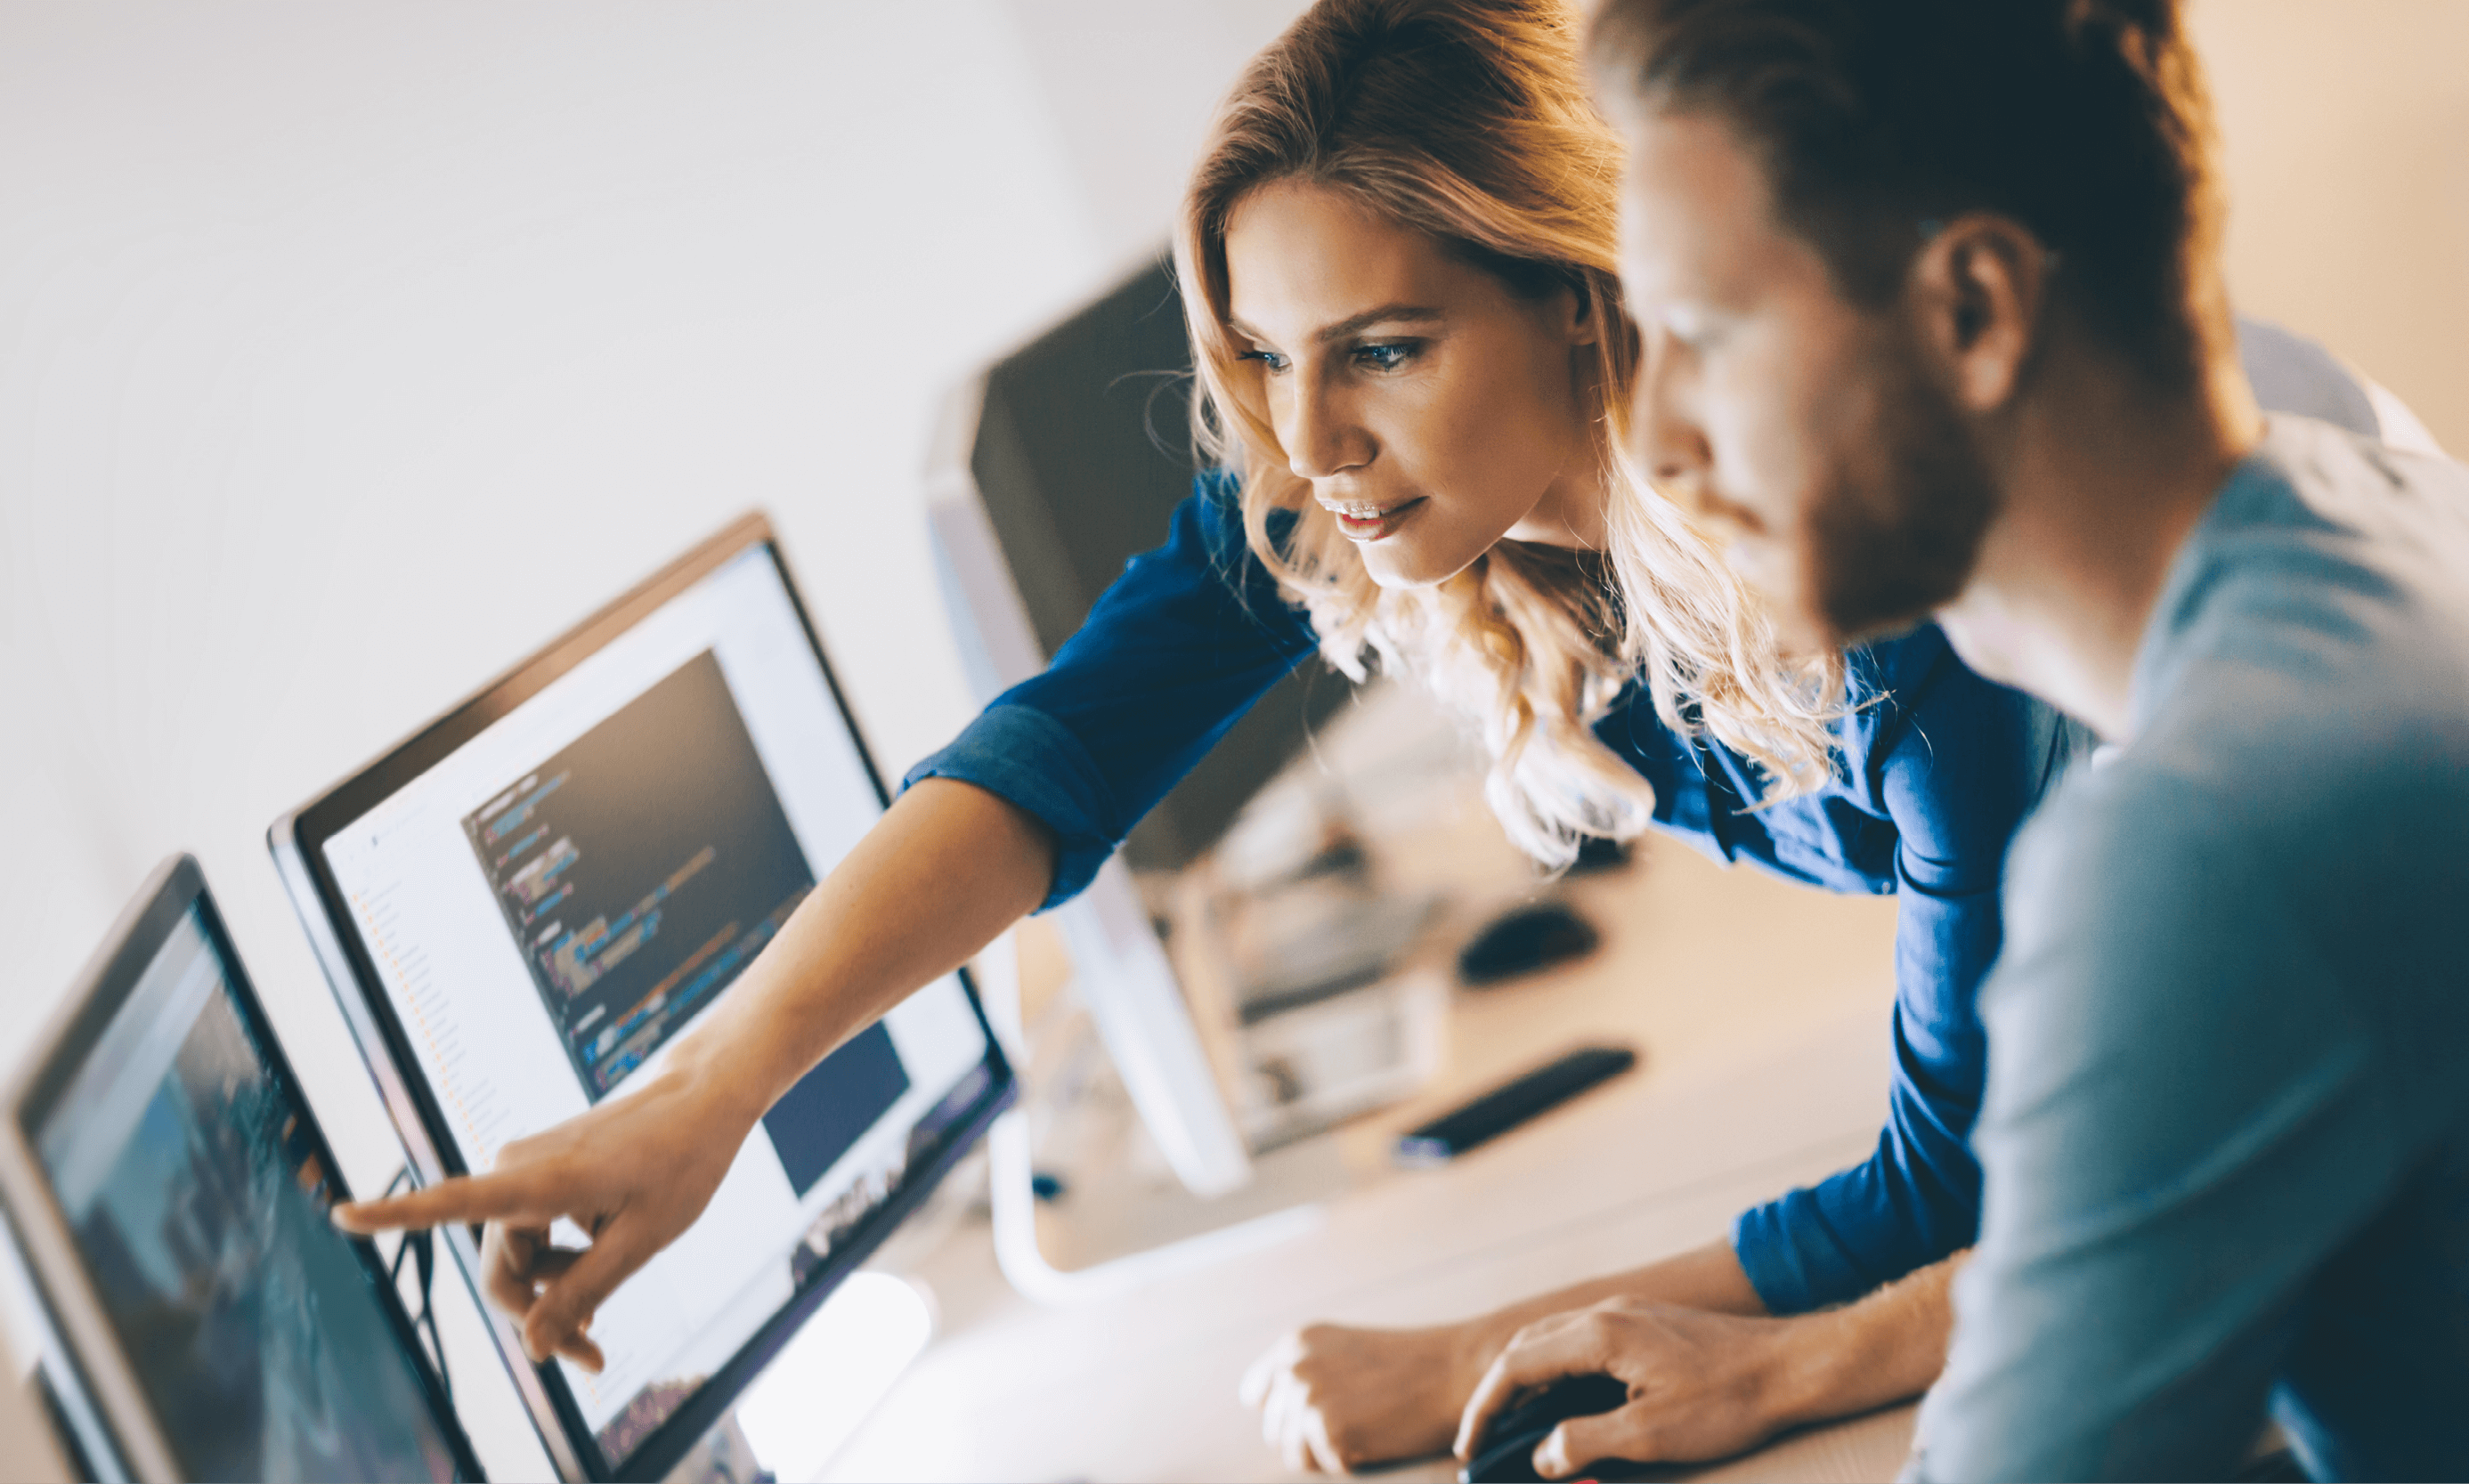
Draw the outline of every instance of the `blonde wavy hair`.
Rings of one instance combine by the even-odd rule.
[[[1586,835],[1634,836],[1651,817],[1652,788],[1591,730],[1627,686],[1642,677],[1660,720],[1683,736],[1711,735],[1760,767],[1767,803],[1818,788],[1830,778],[1844,680],[1840,657],[1787,658],[1764,610],[1676,507],[1654,492],[1628,458],[1627,432],[1640,339],[1623,308],[1616,272],[1616,195],[1623,146],[1590,103],[1579,60],[1582,19],[1557,0],[1321,0],[1253,61],[1218,113],[1182,209],[1174,246],[1199,384],[1191,411],[1197,446],[1238,474],[1249,547],[1312,621],[1327,660],[1359,680],[1375,659],[1384,671],[1413,673],[1480,722],[1492,759],[1486,795],[1514,841],[1549,868],[1565,867]],[[1224,231],[1234,210],[1252,190],[1290,179],[1339,192],[1491,273],[1529,299],[1568,287],[1601,321],[1589,380],[1599,402],[1595,440],[1609,495],[1604,551],[1578,551],[1503,538],[1459,574],[1426,588],[1382,589],[1284,457],[1231,329]],[[1273,538],[1269,519],[1282,510],[1296,522]]]

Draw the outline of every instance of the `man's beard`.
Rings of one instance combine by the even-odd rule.
[[[1808,591],[1815,618],[1835,645],[1849,645],[1911,627],[1959,595],[1971,576],[1984,533],[1998,504],[1996,488],[1965,422],[1947,397],[1926,379],[1906,347],[1894,343],[1881,349],[1890,365],[1872,385],[1872,408],[1864,428],[1811,508],[1806,522]]]

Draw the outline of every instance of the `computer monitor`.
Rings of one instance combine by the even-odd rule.
[[[888,801],[765,520],[748,515],[273,828],[269,837],[283,877],[423,1180],[490,1169],[502,1147],[648,1081],[680,1033],[721,1000],[807,894],[878,819]],[[707,1429],[773,1352],[945,1173],[1012,1097],[1012,1078],[963,974],[925,988],[812,1070],[762,1119],[699,1221],[610,1297],[592,1327],[608,1365],[596,1376],[562,1360],[516,1370],[557,1467],[587,1477],[660,1477]],[[499,1345],[519,1357],[514,1330],[495,1314]],[[467,1265],[477,1258],[460,1231],[450,1237]]]
[[[1042,670],[1132,558],[1165,540],[1174,508],[1191,492],[1195,468],[1188,422],[1190,352],[1171,264],[1160,259],[965,385],[953,398],[930,469],[930,521],[948,609],[967,672],[981,703]],[[1058,918],[1084,998],[1134,1101],[1169,1164],[1195,1194],[1219,1195],[1248,1178],[1248,1157],[1136,884],[1122,865],[1111,865]],[[1245,804],[1291,761],[1352,690],[1341,674],[1315,664],[1275,686],[1128,836],[1120,859],[1136,872],[1173,872],[1214,845]]]
[[[9,1092],[0,1132],[0,1182],[36,1286],[110,1440],[75,1437],[85,1456],[145,1479],[477,1479],[480,1472],[390,1277],[371,1246],[336,1232],[326,1211],[349,1192],[190,856],[161,866],[110,936]]]

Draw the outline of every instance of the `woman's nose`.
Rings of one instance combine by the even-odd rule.
[[[1295,389],[1278,432],[1293,474],[1304,479],[1327,479],[1370,462],[1372,441],[1342,400],[1323,388],[1306,385]]]

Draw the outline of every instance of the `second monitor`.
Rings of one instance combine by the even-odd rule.
[[[887,798],[763,520],[747,517],[274,828],[277,861],[424,1181],[491,1168],[505,1146],[644,1084],[681,1035],[723,999],[797,907],[885,810]],[[553,1458],[576,1475],[658,1476],[678,1460],[826,1293],[938,1178],[1010,1099],[1010,1074],[961,975],[923,989],[811,1070],[762,1119],[699,1221],[610,1297],[591,1331],[609,1364],[596,1376],[559,1360],[534,1371],[509,1349]]]

